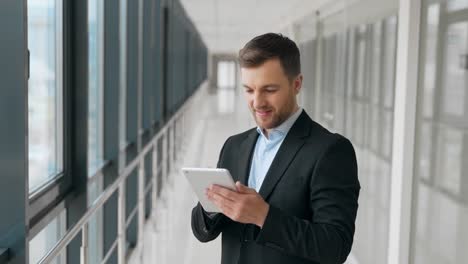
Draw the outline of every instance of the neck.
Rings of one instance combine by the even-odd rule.
[[[293,110],[283,122],[285,122],[287,120],[294,114],[299,110],[299,106],[296,104]],[[268,129],[262,128],[262,130],[264,134],[267,139],[269,138],[269,133],[275,128]]]

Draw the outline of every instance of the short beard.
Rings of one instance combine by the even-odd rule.
[[[290,113],[287,115],[286,116],[283,112],[279,115],[273,116],[273,119],[271,123],[272,124],[267,127],[260,127],[263,129],[271,129],[275,128],[279,126],[286,121],[289,117]],[[259,124],[259,118],[256,116],[255,109],[252,113],[257,124],[257,125],[261,126]]]

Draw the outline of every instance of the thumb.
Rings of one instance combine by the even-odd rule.
[[[237,181],[236,184],[236,188],[239,193],[256,193],[256,191],[255,190],[244,185],[239,181]]]

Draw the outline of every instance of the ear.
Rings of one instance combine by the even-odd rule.
[[[297,94],[300,92],[300,91],[302,87],[303,77],[302,73],[301,75],[300,73],[295,79],[293,82],[293,87],[296,95]]]

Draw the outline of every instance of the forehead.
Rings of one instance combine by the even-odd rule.
[[[248,82],[248,83],[265,81],[272,82],[281,82],[288,78],[287,77],[284,72],[279,60],[280,59],[270,59],[266,61],[262,64],[256,67],[241,68],[241,76],[243,83]]]

